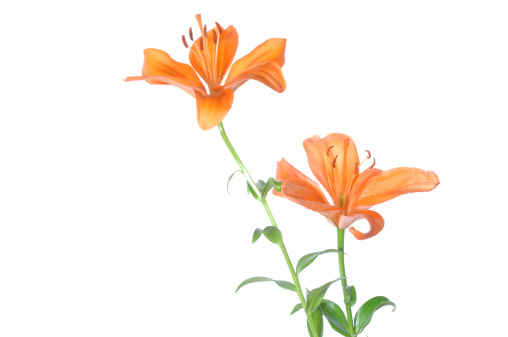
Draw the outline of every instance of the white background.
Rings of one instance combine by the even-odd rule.
[[[217,130],[201,131],[196,124],[195,100],[175,87],[122,82],[126,76],[140,75],[144,47],[164,48],[174,59],[187,63],[187,52],[180,41],[190,25],[197,30],[194,14],[200,12],[209,27],[216,21],[237,27],[240,37],[237,59],[270,37],[288,38],[284,73],[289,88],[281,95],[256,82],[247,83],[236,92],[234,105],[223,125],[255,179],[274,176],[276,162],[282,157],[310,176],[301,141],[313,135],[340,131],[353,137],[359,150],[370,149],[381,169],[410,166],[436,171],[442,183],[433,192],[406,195],[373,208],[385,218],[385,229],[376,237],[362,242],[346,235],[346,265],[350,283],[356,286],[359,304],[378,294],[397,302],[397,311],[381,308],[364,334],[371,337],[468,336],[502,336],[505,330],[507,234],[506,127],[508,76],[508,7],[505,1],[272,1],[158,1],[19,1],[0,5],[1,51],[0,114],[0,336],[307,336],[303,312],[289,316],[298,296],[268,283],[251,285],[234,295],[235,287],[247,277],[260,276],[291,280],[279,249],[262,237],[254,246],[250,242],[253,229],[270,224],[261,206],[245,193],[241,176],[232,179],[230,196],[226,191],[227,177],[237,169]],[[336,232],[323,217],[287,200],[268,197],[294,263],[305,253],[336,247]],[[312,289],[338,276],[337,259],[331,255],[321,257],[301,275],[303,285]],[[336,284],[329,289],[329,297],[340,303],[341,288]],[[325,322],[325,336],[338,335]]]

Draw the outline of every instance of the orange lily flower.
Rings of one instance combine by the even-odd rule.
[[[286,39],[278,38],[269,39],[258,46],[251,52],[231,65],[238,46],[238,35],[236,30],[232,25],[225,29],[217,23],[211,30],[207,30],[206,25],[202,26],[201,15],[197,13],[196,18],[202,35],[194,41],[192,28],[189,28],[189,38],[194,42],[190,48],[189,57],[190,65],[173,60],[166,52],[158,49],[144,49],[145,58],[142,70],[142,76],[128,77],[124,81],[146,80],[149,84],[160,84],[173,85],[183,90],[196,99],[198,125],[204,130],[208,130],[220,124],[233,105],[234,93],[240,86],[250,79],[256,80],[266,85],[277,92],[281,93],[287,88],[281,69],[285,62],[285,53]],[[184,34],[181,39],[185,47],[189,48]],[[209,91],[204,86],[199,77],[203,79],[207,86]],[[222,83],[229,68],[228,75],[223,85]]]
[[[356,147],[352,139],[347,135],[335,133],[329,135],[322,139],[318,136],[311,137],[303,142],[311,170],[321,184],[326,190],[332,199],[330,204],[318,184],[293,167],[283,158],[277,165],[276,180],[282,180],[281,193],[273,190],[274,194],[288,199],[325,216],[332,225],[344,230],[356,221],[362,219],[367,220],[371,229],[366,233],[362,233],[351,227],[350,231],[357,239],[362,240],[370,238],[378,234],[384,228],[384,220],[380,214],[368,208],[407,193],[429,191],[434,189],[439,183],[439,179],[434,172],[414,168],[402,167],[383,171],[374,167],[375,163],[360,173],[360,167],[365,160],[370,158],[370,154],[360,163]]]

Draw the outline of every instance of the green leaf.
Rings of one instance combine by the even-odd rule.
[[[240,289],[246,285],[252,283],[263,282],[267,282],[271,281],[276,283],[279,286],[284,289],[296,292],[296,289],[294,284],[290,282],[286,281],[275,280],[265,277],[253,277],[248,279],[247,279],[240,284],[236,290],[235,293]]]
[[[261,191],[261,196],[262,200],[266,200],[266,197],[272,188],[275,188],[280,193],[282,181],[276,181],[274,178],[270,177],[267,181],[262,190]]]
[[[263,232],[263,229],[259,228],[257,228],[254,232],[253,234],[252,243],[253,244],[259,239]]]
[[[357,298],[355,287],[351,285],[352,286],[347,286],[343,287],[344,297],[344,303],[351,307],[355,305]]]
[[[331,253],[333,252],[340,253],[344,254],[344,252],[336,249],[329,249],[322,251],[318,252],[310,253],[304,256],[298,261],[296,269],[296,273],[298,274],[302,271],[308,266],[319,256],[323,254]]]
[[[387,298],[383,296],[379,296],[371,298],[367,301],[360,307],[356,313],[354,321],[355,330],[357,334],[360,334],[364,329],[370,322],[373,316],[374,312],[383,307],[389,305],[393,306],[393,311],[395,311],[396,307],[395,303],[392,302]]]
[[[323,335],[323,328],[324,330],[323,321],[323,316],[321,312],[320,308],[317,308],[311,315],[314,326],[318,335],[317,337],[322,337]],[[311,337],[313,337],[312,330],[311,330],[309,322],[307,320],[307,325],[308,331]]]
[[[325,299],[321,302],[320,307],[322,313],[326,318],[333,329],[338,332],[344,336],[349,337],[348,326],[348,322],[346,317],[344,313],[340,307],[335,303],[331,301]]]
[[[279,245],[281,245],[283,241],[281,232],[277,227],[271,226],[267,226],[263,231],[263,233],[267,239],[271,241],[273,243]]]
[[[338,278],[325,284],[320,287],[317,288],[312,290],[308,295],[307,300],[307,305],[306,310],[307,314],[311,314],[320,304],[324,297],[329,287],[335,282],[344,278]]]
[[[304,307],[302,305],[301,303],[298,303],[293,309],[290,314],[290,316],[297,312]]]
[[[230,193],[229,190],[229,184],[234,175],[238,172],[243,172],[240,170],[236,170],[238,171],[233,172],[228,179],[227,184],[227,190],[228,194]]]

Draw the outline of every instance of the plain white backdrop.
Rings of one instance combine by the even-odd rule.
[[[362,242],[346,235],[346,266],[350,284],[356,285],[359,305],[374,295],[384,295],[398,304],[396,312],[381,308],[363,335],[372,337],[475,336],[503,336],[507,310],[506,270],[508,224],[504,213],[507,199],[506,116],[508,112],[508,4],[504,1],[248,1],[92,1],[31,1],[4,3],[0,6],[1,49],[0,116],[0,337],[30,336],[307,336],[303,312],[288,316],[298,297],[269,283],[250,285],[235,294],[236,285],[250,276],[265,276],[286,281],[291,279],[279,249],[263,238],[251,246],[252,231],[270,224],[261,206],[245,193],[245,182],[237,175],[226,193],[226,180],[237,167],[215,128],[203,133],[197,126],[194,99],[175,87],[122,82],[126,76],[140,75],[144,47],[161,48],[178,61],[187,62],[187,52],[180,40],[190,26],[198,29],[193,15],[201,13],[206,24],[235,25],[241,37],[236,59],[270,37],[288,38],[284,73],[289,88],[281,95],[254,81],[237,90],[233,108],[223,122],[227,133],[255,179],[273,177],[277,160],[283,157],[310,176],[302,143],[307,137],[341,131],[353,137],[359,150],[371,150],[380,169],[409,166],[436,171],[442,183],[433,192],[406,195],[373,208],[385,218],[385,229],[376,237]],[[288,201],[271,196],[269,200],[294,263],[306,253],[336,246],[336,232],[323,217]],[[300,275],[303,285],[312,289],[338,276],[337,258],[331,254],[320,258]],[[337,284],[329,289],[329,298],[341,302],[341,289]],[[339,335],[325,323],[325,336]]]

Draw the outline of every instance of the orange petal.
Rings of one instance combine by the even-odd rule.
[[[276,180],[282,180],[281,192],[277,192],[273,189],[273,194],[286,198],[309,209],[324,215],[332,224],[337,225],[338,219],[342,211],[343,210],[329,204],[325,196],[321,190],[318,184],[299,171],[291,165],[283,158],[277,165]]]
[[[352,227],[348,230],[359,240],[364,240],[372,237],[376,235],[383,229],[384,225],[384,220],[380,214],[376,212],[369,210],[366,210],[359,212],[345,216],[346,215],[341,216],[339,220],[339,228],[344,230],[350,226],[353,223],[363,218],[363,219],[367,220],[370,226],[370,230],[366,233],[359,232],[354,228]]]
[[[197,91],[196,90],[197,110],[197,117],[200,128],[206,131],[220,124],[231,108],[233,103],[234,94],[230,89],[226,89],[213,95],[204,95]]]
[[[356,203],[362,192],[364,185],[372,178],[377,175],[381,174],[383,171],[376,168],[371,168],[373,169],[368,169],[364,171],[358,176],[350,190],[348,198],[347,208],[348,206],[348,212],[352,212]],[[357,212],[359,210],[368,209],[369,207],[356,208]]]
[[[347,193],[346,189],[348,182],[354,177],[359,161],[356,147],[352,139],[348,135],[334,133],[327,136],[321,139],[318,135],[305,140],[303,144],[306,151],[309,165],[313,173],[321,184],[324,186],[332,198],[336,206],[341,207],[346,205],[340,205],[341,194],[345,198]]]
[[[229,88],[235,91],[243,84],[250,79],[256,80],[266,85],[277,92],[281,93],[285,91],[286,87],[286,82],[283,76],[280,66],[276,63],[272,61],[267,61],[260,63],[256,63],[255,66],[246,69],[240,76],[232,78],[231,80],[226,82],[225,87]]]
[[[396,168],[388,170],[377,175],[369,180],[364,184],[358,197],[358,201],[354,207],[369,207],[386,201],[394,198],[400,195],[408,193],[431,191],[439,184],[439,179],[435,173],[431,171],[427,171],[415,168]]]
[[[197,38],[191,47],[189,54],[189,60],[191,64],[201,77],[212,85],[220,85],[230,66],[234,58],[238,45],[238,34],[234,26],[230,26],[221,33],[219,31],[216,27],[207,32],[206,42],[207,40],[208,53],[206,53],[205,49],[201,50],[200,46],[202,37]],[[217,43],[214,43],[213,32],[214,30],[217,37]],[[216,82],[212,84],[212,78],[218,78]]]
[[[206,92],[205,88],[194,70],[190,65],[173,60],[167,53],[161,50],[151,48],[144,50],[144,61],[142,71],[143,76],[137,77],[128,77],[125,81],[144,80],[151,84],[171,84],[181,88],[182,89],[193,96],[194,89],[198,90],[202,92]]]
[[[268,61],[274,62],[281,68],[285,62],[285,55],[286,39],[278,38],[273,38],[264,42],[258,46],[248,54],[234,63],[229,72],[226,83],[233,82],[233,78],[244,75],[246,69],[256,67],[256,65]]]

